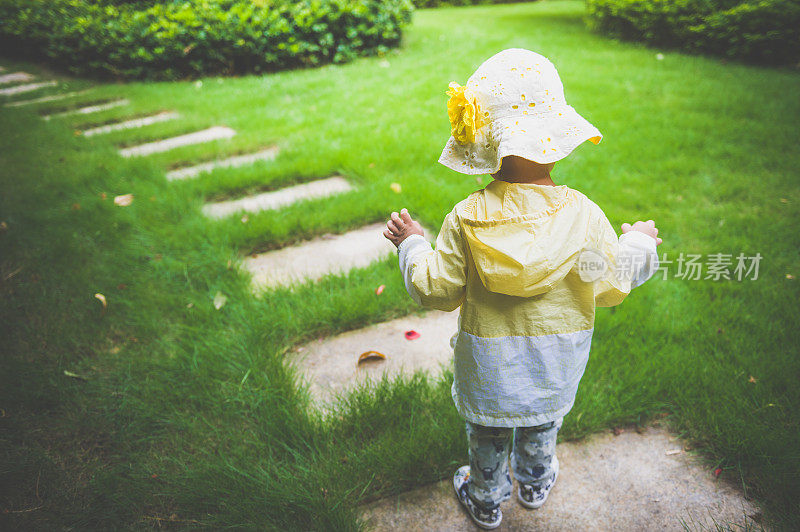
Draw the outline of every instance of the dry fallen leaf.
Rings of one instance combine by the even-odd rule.
[[[748,380],[749,383],[756,383],[757,381],[757,379],[753,376],[751,374]]]
[[[83,380],[88,380],[87,378],[81,375],[72,372],[67,370],[64,370],[64,375],[69,377],[78,379]]]
[[[413,330],[410,330],[405,332],[405,338],[408,340],[414,340],[420,337],[419,333]]]
[[[680,453],[684,451],[681,449],[673,449],[671,450],[667,450],[665,453],[665,455],[675,455]]]
[[[107,301],[105,296],[101,293],[98,293],[94,294],[95,299],[96,298],[101,302],[102,306],[102,314],[100,315],[104,315],[106,311],[107,307]]]
[[[375,291],[375,294],[379,296],[380,295],[382,294],[385,288],[385,285],[381,284]]]
[[[79,210],[81,209],[81,205],[78,203],[74,203],[71,205],[71,209],[74,210]]]
[[[791,280],[793,280],[795,278],[794,275],[790,274],[786,274],[786,279]]]
[[[3,232],[7,231],[8,227],[8,225],[5,221],[1,221],[3,222],[0,222],[0,232]]]
[[[215,309],[219,310],[220,309],[225,305],[227,301],[227,297],[223,294],[221,292],[217,292],[215,296],[213,301]]]
[[[100,194],[100,198],[103,200],[106,200],[107,198],[107,194],[104,192]]]
[[[616,437],[624,432],[624,429],[621,427],[614,427],[612,430],[613,433]]]
[[[363,362],[367,360],[385,360],[387,356],[377,351],[371,350],[365,352],[360,355],[356,363],[356,368]]]
[[[788,203],[788,199],[786,198],[780,198],[780,202],[786,204]]]
[[[123,195],[119,195],[114,197],[114,203],[118,206],[123,207],[131,205],[134,198],[133,194],[125,194]]]
[[[195,303],[191,302],[187,304],[186,307],[188,309],[192,308],[195,305],[193,304]]]
[[[392,191],[398,194],[401,193],[402,189],[401,185],[399,183],[393,182],[395,183],[391,183],[390,187]]]

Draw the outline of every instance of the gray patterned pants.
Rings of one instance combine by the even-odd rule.
[[[469,444],[470,474],[468,493],[475,503],[486,509],[491,509],[511,497],[512,482],[509,472],[509,451],[513,440],[512,466],[517,482],[533,485],[538,487],[553,474],[550,461],[555,454],[556,437],[563,420],[561,419],[538,426],[511,428],[481,426],[467,421],[466,428]]]

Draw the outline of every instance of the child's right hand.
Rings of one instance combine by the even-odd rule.
[[[647,234],[656,240],[656,245],[662,244],[662,239],[658,237],[658,230],[655,226],[655,222],[652,220],[647,221],[637,221],[632,225],[628,223],[623,223],[621,227],[622,233],[624,234],[630,231],[638,231]]]

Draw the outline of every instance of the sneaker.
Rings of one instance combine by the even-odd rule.
[[[518,493],[519,502],[525,507],[531,509],[536,509],[541,507],[545,503],[550,492],[556,481],[559,470],[559,463],[557,457],[553,455],[552,463],[552,467],[554,471],[552,477],[541,488],[537,488],[531,485],[520,483]]]
[[[463,466],[458,469],[453,478],[454,486],[457,496],[462,505],[466,508],[470,516],[477,525],[483,529],[495,529],[501,524],[502,518],[502,513],[498,504],[492,509],[487,510],[480,507],[472,500],[467,491],[467,487],[470,475],[470,466]]]

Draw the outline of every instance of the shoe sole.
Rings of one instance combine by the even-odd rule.
[[[543,500],[535,503],[529,503],[522,498],[521,492],[521,488],[518,488],[518,500],[523,507],[530,509],[537,509],[542,507],[546,502],[549,496],[550,491]],[[551,487],[551,491],[555,484],[559,474],[560,466],[558,461],[556,457],[555,477],[554,475],[553,483]]]

